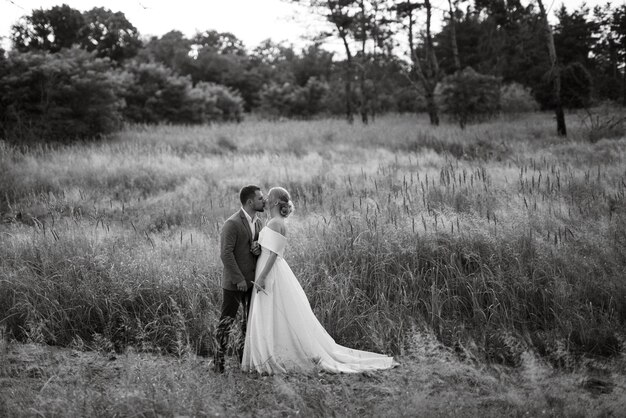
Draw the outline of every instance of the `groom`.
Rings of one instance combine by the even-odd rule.
[[[240,193],[241,209],[230,217],[224,224],[221,232],[220,243],[220,255],[223,265],[223,275],[222,279],[223,297],[220,320],[217,328],[216,337],[218,346],[214,358],[214,371],[218,373],[224,373],[224,356],[227,348],[230,330],[234,323],[240,304],[243,308],[242,331],[242,338],[238,343],[237,350],[241,361],[245,339],[246,325],[255,272],[257,257],[261,254],[261,249],[257,241],[262,225],[256,214],[264,211],[265,199],[259,187],[252,185],[241,188]]]

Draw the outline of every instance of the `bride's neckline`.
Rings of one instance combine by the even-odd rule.
[[[281,233],[276,231],[272,229],[267,226],[266,226],[260,231],[263,232],[265,230],[271,231],[271,232],[276,234],[280,236],[281,237],[286,239],[286,236],[282,235]]]

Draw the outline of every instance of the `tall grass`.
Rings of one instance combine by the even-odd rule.
[[[237,209],[237,190],[244,184],[283,185],[292,193],[298,212],[288,221],[290,246],[287,257],[303,286],[319,319],[341,344],[402,355],[416,328],[432,328],[442,342],[464,353],[516,365],[522,352],[532,348],[563,366],[577,354],[610,355],[620,352],[626,313],[626,171],[626,139],[602,140],[592,144],[577,138],[584,126],[571,126],[573,141],[554,137],[551,117],[539,114],[517,121],[497,121],[460,130],[450,125],[435,129],[410,117],[386,117],[369,126],[350,126],[335,120],[275,123],[259,122],[207,127],[133,127],[107,142],[56,148],[21,149],[0,145],[0,199],[4,222],[0,229],[0,320],[14,338],[56,344],[121,350],[130,345],[151,351],[211,353],[221,291],[218,234],[223,220]]]

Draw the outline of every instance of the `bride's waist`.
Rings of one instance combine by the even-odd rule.
[[[267,249],[263,248],[262,247],[261,255],[260,253],[259,260],[262,258],[266,258],[270,256],[272,254],[276,254],[277,258],[283,258],[283,255],[281,254],[275,253]]]

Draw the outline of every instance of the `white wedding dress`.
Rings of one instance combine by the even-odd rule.
[[[277,254],[275,262],[266,279],[265,292],[253,290],[242,362],[242,370],[270,374],[319,369],[336,373],[346,373],[388,369],[397,365],[393,358],[385,355],[352,349],[338,345],[326,331],[313,313],[305,293],[283,256],[287,238],[267,227],[261,230],[259,238],[262,252],[257,262],[257,276],[263,269],[272,251]]]

